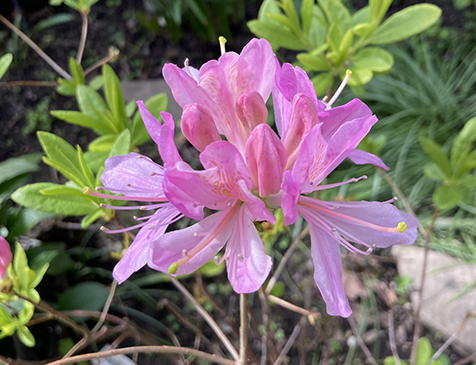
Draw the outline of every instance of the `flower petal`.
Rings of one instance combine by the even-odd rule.
[[[346,318],[350,316],[352,312],[344,290],[342,279],[342,275],[343,271],[339,244],[329,231],[325,229],[308,214],[306,209],[301,207],[299,211],[303,217],[309,224],[311,240],[311,254],[315,269],[314,274],[314,279],[319,289],[326,304],[326,309],[328,314],[334,316],[341,316]]]
[[[264,198],[270,194],[275,194],[279,192],[281,186],[283,174],[287,159],[285,150],[281,141],[269,125],[265,124],[261,124],[253,130],[246,144],[245,154],[248,167],[253,182],[254,188],[258,187],[260,196]]]
[[[139,108],[140,114],[148,132],[151,137],[158,146],[159,143],[160,135],[162,126],[160,122],[153,116],[147,108],[142,100],[137,100],[137,104]]]
[[[177,209],[172,204],[167,204],[157,210],[149,220],[147,225],[141,228],[130,247],[126,251],[123,257],[114,268],[113,275],[118,282],[120,284],[130,277],[135,272],[139,270],[146,265],[149,257],[149,251],[152,240],[157,240],[160,236],[164,234],[169,224],[179,213]],[[150,227],[156,227],[151,230]]]
[[[247,137],[252,131],[255,127],[259,125],[267,122],[268,115],[268,111],[263,98],[257,91],[249,91],[240,95],[236,102],[236,111],[242,124],[243,128],[246,132]]]
[[[220,141],[221,139],[212,117],[209,113],[206,108],[196,103],[192,104],[187,104],[183,109],[181,124],[181,128],[184,135],[191,144],[200,151],[202,151],[210,144],[216,141]]]
[[[282,187],[283,193],[281,206],[283,211],[285,225],[287,226],[296,222],[299,217],[297,209],[297,203],[300,195],[300,191],[299,186],[293,179],[291,171],[286,171],[284,174]]]
[[[360,165],[363,164],[372,164],[372,165],[380,167],[386,170],[390,170],[390,169],[379,157],[368,152],[361,150],[357,149],[353,151],[352,151],[348,157],[356,164]]]
[[[245,205],[242,205],[236,215],[234,220],[230,238],[228,242],[225,254],[228,274],[228,278],[235,292],[240,293],[249,293],[257,291],[262,285],[268,276],[272,266],[271,258],[265,253],[263,244],[252,220],[252,216]]]
[[[208,239],[211,241],[197,253],[190,257],[187,262],[178,267],[176,274],[181,275],[190,274],[205,264],[216,255],[230,237],[233,224],[220,224],[227,218],[230,213],[233,214],[231,207],[220,212],[214,214],[202,220],[198,223],[184,229],[169,232],[162,236],[151,244],[151,254],[149,258],[149,266],[157,270],[164,272],[168,272],[169,267],[183,258],[188,254],[197,246]]]
[[[129,196],[136,197],[159,197],[164,196],[164,192],[162,186],[164,175],[163,167],[155,163],[148,157],[132,152],[127,155],[119,156],[114,156],[106,160],[105,165],[105,169],[101,176],[101,181],[106,189]]]
[[[10,246],[8,242],[4,238],[0,236],[0,280],[1,280],[5,277],[8,267],[12,261],[12,254]]]
[[[164,162],[165,167],[171,166],[176,163],[182,160],[179,154],[176,146],[174,140],[174,134],[175,124],[173,118],[171,114],[167,112],[161,112],[161,115],[164,122],[159,140],[159,152]]]

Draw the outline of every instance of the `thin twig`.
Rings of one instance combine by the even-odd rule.
[[[468,311],[468,312],[462,321],[455,333],[452,334],[448,339],[435,353],[425,364],[425,365],[429,365],[430,364],[438,358],[446,349],[448,347],[454,342],[460,333],[464,328],[469,318],[471,318],[475,314],[470,311]]]
[[[240,331],[239,329],[240,337],[240,358],[239,362],[241,365],[245,365],[247,361],[248,333],[248,319],[247,298],[247,294],[240,293]]]
[[[105,57],[84,70],[84,74],[85,76],[97,68],[110,61],[113,61],[117,59],[120,53],[118,49],[114,47],[109,47],[108,52],[108,56]]]
[[[471,361],[476,359],[476,352],[463,359],[457,362],[452,365],[463,365],[469,363]]]
[[[70,79],[72,77],[54,61],[35,43],[25,34],[13,24],[0,14],[0,21],[4,24],[20,37],[24,41],[46,62],[61,76],[66,79]]]
[[[279,298],[272,295],[267,295],[268,299],[277,304],[285,308],[295,312],[306,316],[311,324],[314,325],[315,323],[314,319],[318,318],[321,314],[317,312],[312,312],[308,310],[298,306]]]
[[[82,21],[82,30],[81,34],[80,43],[78,49],[76,60],[78,64],[81,64],[81,62],[85,46],[87,36],[88,28],[88,14],[83,12],[79,12],[81,13]]]
[[[224,365],[236,365],[235,361],[227,359],[211,354],[189,348],[169,346],[137,346],[135,347],[130,347],[104,351],[74,356],[67,359],[58,360],[47,364],[48,365],[62,365],[71,364],[76,362],[87,361],[93,359],[105,358],[123,354],[146,353],[180,354],[191,355]]]
[[[8,82],[0,83],[0,88],[23,86],[45,87],[54,87],[58,85],[59,85],[59,83],[55,81],[45,81],[25,80],[26,81],[21,80],[19,81],[12,81]]]
[[[174,286],[185,295],[190,302],[194,305],[197,311],[205,320],[210,326],[217,335],[228,350],[236,361],[238,361],[239,357],[238,353],[227,337],[223,332],[218,325],[214,320],[196,300],[192,295],[175,277],[169,276],[170,279]]]
[[[108,313],[111,304],[118,284],[118,282],[114,279],[111,285],[111,286],[108,297],[105,304],[99,320],[96,324],[91,331],[93,333],[97,332],[104,322]]]
[[[377,361],[376,361],[368,348],[365,344],[356,326],[355,322],[352,317],[348,317],[348,321],[351,327],[353,333],[356,338],[359,345],[361,349],[364,353],[368,361],[373,365],[378,365]]]
[[[416,357],[417,344],[419,337],[421,325],[420,317],[423,299],[423,292],[425,281],[427,268],[429,245],[430,239],[432,234],[435,222],[439,215],[441,211],[437,208],[434,213],[430,224],[428,230],[425,234],[425,240],[424,255],[422,269],[420,285],[419,292],[419,300],[415,315],[415,322],[410,360],[410,365],[415,365]]]
[[[268,315],[269,308],[266,296],[262,286],[259,291],[259,296],[261,304],[262,310],[262,318],[264,331],[261,337],[261,356],[260,365],[266,365],[267,357],[268,339],[268,335],[269,327],[268,329],[269,319],[269,313]]]
[[[293,252],[304,238],[308,235],[309,231],[309,227],[306,227],[291,245],[287,250],[285,254],[281,260],[276,270],[267,285],[265,292],[267,294],[269,294],[274,286],[278,278],[292,254]]]
[[[283,361],[285,357],[293,345],[299,334],[301,329],[300,322],[298,322],[294,328],[292,333],[285,345],[280,354],[274,363],[274,365],[280,365]]]
[[[50,307],[49,305],[42,301],[36,303],[29,298],[22,295],[16,292],[13,292],[16,296],[32,304],[37,308],[52,315],[53,317],[69,326],[73,329],[81,333],[85,337],[89,337],[89,332],[83,327],[77,324],[69,318],[65,316],[59,312]]]
[[[389,329],[388,327],[389,335],[389,341],[392,354],[395,360],[395,365],[399,365],[401,364],[396,344],[395,337],[394,323],[393,308],[391,308],[388,312],[388,317]]]

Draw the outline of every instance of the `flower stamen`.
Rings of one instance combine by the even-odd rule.
[[[92,191],[89,187],[85,186],[83,189],[83,194],[96,197],[101,198],[116,200],[138,201],[157,202],[168,202],[168,199],[164,197],[139,197],[121,196],[106,194],[96,192]],[[96,189],[99,190],[104,190],[104,188],[100,189]]]
[[[335,93],[332,97],[330,101],[327,103],[326,110],[331,108],[332,105],[341,93],[345,87],[352,74],[352,72],[351,70],[347,70],[346,73],[346,75],[343,80],[339,87]]]

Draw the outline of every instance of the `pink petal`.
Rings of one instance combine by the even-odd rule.
[[[274,194],[279,192],[281,186],[282,178],[287,159],[285,150],[281,141],[268,124],[259,124],[253,131],[247,141],[245,154],[248,167],[254,186],[259,188],[259,195],[264,198],[270,194]]]
[[[202,220],[198,223],[184,229],[169,232],[153,242],[151,246],[151,253],[149,259],[149,265],[150,267],[163,272],[168,272],[169,266],[184,258],[184,254],[189,254],[198,245],[202,242],[210,241],[206,246],[193,256],[185,263],[177,268],[177,275],[181,275],[190,274],[205,264],[216,255],[230,237],[233,224],[220,225],[228,216],[233,208],[229,208],[220,212],[214,214]]]
[[[162,120],[163,118],[164,123],[162,127],[161,133],[158,145],[159,145],[159,151],[165,166],[166,167],[170,166],[182,160],[179,154],[176,146],[174,140],[174,134],[175,124],[173,118],[171,114],[167,112],[161,112]]]
[[[248,136],[254,128],[260,124],[267,123],[268,111],[262,96],[256,91],[250,91],[243,94],[237,99],[236,104],[236,111],[239,118]]]
[[[322,130],[322,134],[326,140],[329,140],[344,123],[357,119],[365,117],[370,117],[373,113],[363,102],[358,99],[354,99],[342,106],[336,107],[319,113],[319,119],[322,124],[323,122]]]
[[[145,105],[142,100],[138,100],[137,103],[143,121],[149,134],[156,144],[159,144],[160,135],[162,126],[160,122],[152,115]]]
[[[12,254],[10,246],[8,242],[4,238],[0,236],[0,280],[4,278],[6,274],[8,267],[12,261]]]
[[[296,94],[293,99],[293,107],[289,122],[288,128],[283,139],[283,144],[286,150],[288,157],[287,167],[288,169],[292,167],[296,159],[303,140],[310,130],[319,122],[317,110],[311,98],[303,94]]]
[[[390,170],[390,168],[377,156],[372,154],[365,151],[356,149],[357,150],[352,151],[348,157],[356,164],[371,164],[385,169],[386,170]]]
[[[276,224],[276,220],[275,216],[271,214],[263,200],[256,196],[248,189],[244,180],[239,180],[237,186],[238,184],[238,195],[241,201],[245,203],[252,216],[254,221],[267,221],[272,224]]]
[[[297,204],[300,194],[300,189],[298,184],[293,179],[291,171],[285,171],[284,176],[282,187],[283,193],[281,206],[283,211],[285,225],[287,226],[296,222],[299,217],[297,209]]]
[[[118,282],[120,284],[130,277],[135,272],[139,270],[146,265],[149,257],[149,249],[152,241],[157,239],[165,233],[170,221],[174,219],[179,213],[176,208],[169,204],[167,204],[155,212],[153,216],[149,220],[147,225],[141,228],[130,247],[126,251],[123,257],[115,267],[113,271],[113,276]],[[155,227],[157,228],[150,229],[150,227]]]
[[[114,192],[134,197],[157,197],[164,196],[164,192],[162,186],[164,175],[163,167],[155,163],[148,157],[132,152],[127,155],[121,156],[115,156],[106,160],[105,165],[105,169],[101,176],[101,180],[105,188]]]
[[[386,202],[323,202],[312,198],[315,205],[326,208],[314,212],[322,220],[349,241],[372,248],[374,247],[385,248],[395,245],[406,245],[414,243],[418,234],[417,228],[419,223],[417,219],[411,215],[401,211],[393,205]],[[384,228],[391,228],[395,229],[401,222],[405,222],[407,229],[403,232],[387,232],[376,229],[370,225],[375,225]],[[352,218],[365,222],[363,223],[356,222]],[[303,198],[309,202],[310,198]]]
[[[339,245],[337,241],[328,230],[322,228],[322,226],[307,214],[306,210],[300,209],[300,213],[309,224],[311,239],[311,254],[315,269],[314,274],[314,278],[317,285],[326,304],[327,314],[334,316],[341,316],[346,318],[350,316],[352,312],[350,308],[348,300],[345,294],[344,287],[342,281],[342,274],[343,272]]]
[[[249,293],[257,291],[263,284],[268,276],[272,266],[271,258],[265,253],[263,244],[253,222],[252,217],[245,205],[242,205],[234,220],[231,232],[231,236],[228,242],[225,254],[228,274],[228,278],[235,292],[240,293]]]
[[[195,104],[189,104],[184,107],[181,122],[182,131],[184,135],[192,145],[200,151],[203,151],[207,146],[213,142],[222,140],[221,139],[212,117],[204,107],[199,104],[193,103]]]

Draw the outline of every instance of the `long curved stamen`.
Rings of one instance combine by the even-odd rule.
[[[149,197],[139,197],[121,196],[99,193],[91,190],[91,189],[87,186],[83,188],[83,194],[101,198],[116,200],[137,201],[158,202],[168,202],[168,199],[165,197],[154,197],[156,198]]]
[[[164,204],[143,205],[139,206],[115,206],[109,205],[102,203],[100,203],[100,207],[109,209],[120,210],[139,210],[144,211],[156,209],[162,207]]]
[[[314,188],[315,191],[328,189],[341,186],[346,184],[351,183],[357,182],[361,180],[369,178],[365,175],[363,175],[358,178],[353,178],[343,182],[337,183],[332,184],[320,185]]]
[[[327,103],[326,110],[331,108],[332,105],[341,93],[345,87],[352,73],[352,71],[348,70],[346,71],[346,75],[339,87],[335,93],[332,97],[330,101]]]
[[[106,233],[111,234],[121,233],[129,231],[135,229],[140,228],[147,224],[149,222],[144,222],[137,225],[129,227],[123,228],[125,229],[111,230],[105,226],[101,226],[100,229],[101,230]]]
[[[184,265],[186,263],[209,244],[213,241],[232,219],[236,211],[240,207],[240,202],[236,202],[234,206],[230,210],[223,220],[213,227],[207,235],[191,250],[186,252],[186,256],[174,263],[167,269],[170,274],[175,274],[180,266]]]
[[[405,232],[407,226],[405,222],[398,223],[397,227],[385,227],[368,222],[364,221],[360,219],[343,214],[316,204],[312,198],[302,197],[298,200],[298,204],[313,209],[317,210],[326,214],[334,216],[338,218],[362,225],[362,226],[377,230],[379,231],[392,233]]]

